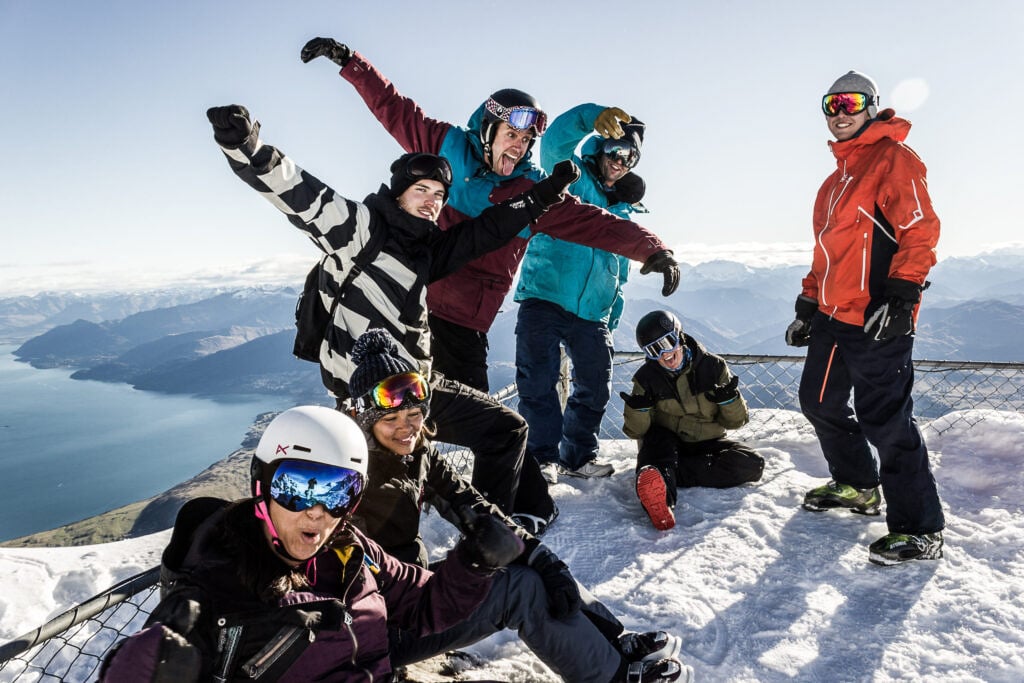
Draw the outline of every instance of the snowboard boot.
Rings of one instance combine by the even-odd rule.
[[[877,565],[889,566],[912,560],[938,559],[943,557],[943,540],[942,531],[918,535],[890,533],[872,543],[869,547],[869,561]]]
[[[681,638],[663,631],[652,631],[643,633],[629,632],[621,634],[617,641],[618,648],[627,661],[632,662],[649,660],[676,659],[681,649]]]
[[[559,509],[554,505],[551,515],[546,518],[526,513],[514,513],[510,517],[513,521],[532,535],[536,537],[543,535],[559,516]]]
[[[851,486],[830,480],[827,484],[817,487],[806,493],[802,507],[810,511],[820,511],[838,508],[848,509],[852,512],[865,515],[876,516],[880,514],[881,497],[877,487],[862,489],[857,489]]]
[[[663,474],[654,466],[643,466],[638,473],[636,481],[636,492],[641,503],[655,528],[659,530],[667,530],[673,528],[675,524],[674,514],[667,501],[667,489]]]
[[[662,659],[660,660],[646,660],[629,663],[626,675],[625,683],[691,683],[693,679],[693,669],[676,659]]]

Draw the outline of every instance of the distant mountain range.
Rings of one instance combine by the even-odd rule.
[[[266,286],[227,290],[187,290],[89,295],[46,293],[28,297],[0,298],[0,340],[20,344],[14,356],[37,367],[71,367],[74,378],[128,383],[138,388],[162,392],[207,395],[250,393],[273,393],[293,396],[298,400],[322,400],[323,390],[316,365],[293,358],[295,288]],[[633,274],[626,288],[627,300],[620,327],[613,333],[617,350],[636,350],[633,329],[640,317],[654,308],[666,308],[678,314],[687,331],[718,353],[795,355],[799,353],[783,343],[783,332],[793,316],[793,303],[807,266],[754,267],[720,259],[695,266],[683,265],[680,289],[667,299],[660,296],[661,276]],[[919,324],[916,358],[935,360],[1024,361],[1024,253],[1008,249],[976,257],[946,259],[933,268]],[[510,296],[490,332],[491,387],[499,388],[514,381],[516,305]]]

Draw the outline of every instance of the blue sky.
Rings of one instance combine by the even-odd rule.
[[[608,2],[601,0],[532,4],[529,11],[491,0],[436,2],[67,2],[0,0],[0,125],[7,157],[0,173],[0,293],[31,292],[46,288],[137,287],[194,274],[302,272],[314,248],[269,205],[233,176],[213,142],[204,113],[208,106],[241,102],[263,123],[263,137],[346,196],[360,199],[386,179],[386,167],[401,151],[326,59],[303,65],[297,55],[308,37],[330,35],[362,52],[432,117],[461,123],[492,90],[513,86],[532,92],[552,115],[583,101],[620,106],[649,124],[639,172],[647,181],[650,226],[685,260],[710,247],[728,253],[732,243],[810,243],[810,212],[815,190],[834,166],[818,101],[833,80],[852,67],[872,75],[880,85],[883,103],[915,123],[908,140],[928,165],[931,192],[943,226],[939,257],[976,253],[991,245],[1018,240],[1021,142],[999,124],[1016,120],[1024,107],[1024,91],[1011,76],[1023,72],[1024,5],[1018,2],[862,1],[854,5],[805,1]]]

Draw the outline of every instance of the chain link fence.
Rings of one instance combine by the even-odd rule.
[[[159,568],[154,568],[126,580],[99,595],[63,613],[31,632],[0,646],[0,683],[48,681],[86,682],[96,680],[102,658],[124,636],[138,631],[159,598]],[[921,423],[948,416],[940,432],[954,428],[969,429],[985,419],[976,409],[1017,412],[1024,408],[1024,363],[915,361],[915,413]],[[752,414],[751,423],[736,432],[737,438],[770,436],[773,426],[782,426],[783,416],[778,411],[799,412],[797,392],[803,363],[803,356],[723,355],[739,380]],[[600,430],[602,439],[623,439],[621,391],[631,391],[631,377],[645,358],[642,353],[616,352],[614,360],[612,397]],[[439,445],[455,467],[467,472],[471,466],[469,452]],[[494,394],[496,399],[516,409],[519,397],[513,384]],[[571,366],[565,361],[560,384],[563,401],[571,389]]]

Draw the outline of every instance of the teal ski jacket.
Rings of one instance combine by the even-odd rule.
[[[565,241],[543,233],[535,235],[527,248],[514,298],[517,302],[532,298],[548,301],[585,320],[606,323],[611,331],[618,326],[624,303],[622,289],[629,275],[629,259],[604,250]],[[541,140],[540,161],[542,168],[549,173],[557,162],[572,157],[581,171],[581,178],[568,189],[582,201],[604,209],[621,218],[632,220],[634,214],[648,213],[643,205],[620,202],[611,205],[596,171],[596,153],[602,138],[594,132],[595,119],[605,107],[587,103],[570,109],[553,120]],[[576,155],[576,148],[582,140],[581,157]]]

